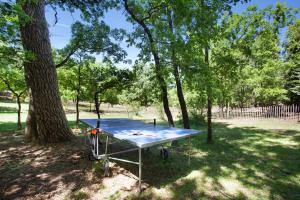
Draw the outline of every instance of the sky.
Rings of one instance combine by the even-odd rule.
[[[55,24],[54,12],[51,7],[47,6],[46,9],[46,16],[49,26],[51,44],[53,48],[59,49],[64,47],[69,41],[71,37],[71,26],[75,21],[80,20],[80,16],[79,12],[71,13],[66,11],[58,10],[58,22]],[[127,22],[124,14],[124,10],[111,10],[106,13],[104,17],[104,21],[112,28],[122,28],[129,32],[133,31],[133,27],[131,23]],[[232,11],[236,13],[240,13],[246,10],[247,7],[251,5],[258,5],[259,8],[263,8],[272,5],[276,5],[276,2],[284,2],[289,7],[300,8],[300,0],[288,0],[284,1],[280,0],[253,0],[245,4],[239,3],[235,6],[233,6]],[[139,51],[136,47],[129,47],[124,40],[120,45],[127,53],[127,59],[131,59],[133,64],[136,59]],[[128,64],[120,63],[116,63],[116,66],[123,68],[128,68],[131,66]],[[97,61],[101,61],[102,56],[96,55]],[[298,13],[298,19],[300,16]]]

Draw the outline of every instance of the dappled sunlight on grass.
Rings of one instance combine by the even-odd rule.
[[[248,199],[300,199],[300,138],[300,132],[295,124],[289,129],[284,126],[280,129],[269,129],[270,125],[265,129],[257,127],[252,123],[246,126],[229,122],[217,122],[213,123],[214,137],[214,144],[206,144],[206,127],[193,122],[192,128],[204,130],[203,134],[191,138],[191,163],[189,167],[187,151],[170,149],[170,157],[166,160],[161,159],[159,153],[159,147],[152,147],[149,152],[143,152],[143,184],[148,187],[141,196],[137,195],[136,178],[139,169],[134,165],[118,162],[112,163],[112,177],[103,177],[103,162],[90,162],[86,157],[86,149],[83,136],[79,135],[75,142],[43,146],[32,146],[23,140],[23,131],[15,132],[17,126],[15,122],[4,122],[0,120],[0,176],[0,195],[5,190],[6,199],[17,197],[41,197],[46,194],[52,197],[71,199],[92,198],[98,198],[105,197],[113,199]],[[137,152],[132,152],[119,157],[137,161]],[[188,150],[188,140],[182,140],[177,143],[181,149]],[[128,148],[128,144],[119,144],[115,149]],[[69,124],[73,129],[76,123],[72,120]],[[83,114],[84,117],[91,117],[87,114]],[[164,121],[158,122],[165,125]],[[180,127],[181,123],[175,123]]]
[[[228,124],[216,123],[214,126],[214,144],[206,144],[206,135],[201,135],[193,138],[192,141],[193,154],[190,168],[185,168],[183,163],[178,161],[178,155],[172,159],[171,163],[165,163],[165,168],[169,169],[175,166],[183,166],[176,173],[170,176],[166,180],[164,176],[159,175],[166,182],[161,181],[162,190],[155,185],[150,190],[155,198],[160,190],[170,194],[166,199],[184,198],[189,199],[209,199],[213,198],[220,199],[300,199],[300,166],[296,164],[300,162],[300,132],[290,130],[286,131],[264,130],[253,127],[244,128],[231,126],[228,129]],[[160,164],[152,163],[158,167],[151,167],[153,172],[161,168]],[[151,198],[151,192],[147,192],[146,198]],[[184,141],[179,143],[183,145]],[[160,173],[167,173],[166,171]],[[150,177],[154,175],[154,173]]]

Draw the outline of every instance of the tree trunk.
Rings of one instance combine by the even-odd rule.
[[[29,98],[29,105],[27,117],[26,121],[25,136],[26,139],[34,143],[38,143],[38,134],[36,118],[33,103],[33,99],[31,90],[30,88],[28,92]],[[25,79],[26,81],[27,83],[27,79]]]
[[[163,107],[168,120],[169,126],[174,126],[174,123],[171,111],[170,112],[169,106],[168,95],[166,83],[161,74],[160,65],[160,63],[159,58],[157,53],[153,53],[155,62],[156,76],[158,80],[160,86],[162,102],[163,102]]]
[[[168,120],[168,122],[170,126],[174,126],[174,122],[173,119],[169,106],[168,96],[167,85],[163,77],[160,63],[160,59],[157,51],[157,47],[154,40],[151,32],[147,25],[145,23],[143,19],[139,19],[133,12],[129,7],[128,2],[127,0],[124,0],[125,8],[126,10],[133,19],[135,21],[142,27],[149,40],[151,52],[154,58],[155,63],[155,67],[156,77],[158,81],[160,88],[161,92],[161,96],[163,104],[163,107]]]
[[[99,98],[99,94],[100,93],[96,92],[95,91],[94,98],[95,107],[98,119],[100,119],[100,111]]]
[[[186,104],[183,93],[182,86],[179,73],[177,61],[175,51],[174,41],[171,41],[171,57],[173,70],[173,74],[175,79],[176,84],[177,94],[181,110],[183,122],[183,127],[187,129],[191,128],[190,127],[189,118]],[[173,24],[172,13],[169,12],[168,20],[169,24],[169,27],[173,35],[174,30],[173,29]]]
[[[76,101],[76,125],[77,129],[79,126],[79,101],[80,101],[79,97],[79,93],[77,90]]]
[[[230,115],[229,106],[229,101],[226,101],[226,118],[229,119],[230,118],[229,113]]]
[[[211,80],[208,81],[207,92],[207,133],[208,133],[207,137],[207,141],[208,143],[212,143],[213,139],[212,138],[212,119],[211,121],[212,115],[212,111],[211,113],[212,107],[212,87],[210,82]],[[209,65],[209,60],[208,49],[206,46],[205,51],[205,61],[207,65],[209,74],[211,73],[210,72]],[[209,75],[209,79],[210,79],[210,75]]]
[[[175,78],[176,83],[177,93],[178,98],[181,110],[183,122],[183,127],[186,129],[190,129],[190,125],[188,113],[186,104],[182,88],[182,86],[177,66],[173,64],[173,74]]]
[[[18,130],[21,130],[22,129],[21,116],[21,108],[20,95],[17,95],[16,98],[17,98],[18,110],[18,123],[17,121],[18,125]]]
[[[207,142],[210,143],[212,142],[212,119],[211,121],[212,117],[212,111],[211,113],[212,105],[212,101],[211,92],[212,91],[208,92],[207,107],[208,105],[207,112],[207,121],[208,119],[207,124],[208,125],[207,129],[208,127],[207,132],[208,130]],[[208,90],[210,90],[209,88]]]
[[[77,75],[78,81],[76,98],[76,126],[78,129],[79,125],[79,106],[80,96],[79,98],[80,94],[81,80],[81,57],[80,60],[80,64],[78,66]]]
[[[70,140],[73,136],[68,124],[63,108],[59,93],[56,70],[53,60],[50,42],[47,22],[45,17],[44,2],[43,0],[33,1],[18,2],[22,5],[22,9],[31,19],[27,22],[22,21],[20,27],[22,43],[25,51],[29,52],[33,55],[24,62],[24,66],[26,77],[28,87],[31,89],[32,102],[31,106],[34,111],[28,119],[28,120],[34,120],[29,122],[32,127],[36,127],[37,132],[26,134],[31,136],[30,139],[38,141],[40,143],[50,143]],[[25,131],[34,131],[33,129],[29,128]]]

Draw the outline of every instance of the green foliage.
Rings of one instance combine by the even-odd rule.
[[[20,35],[18,30],[19,24],[18,16],[21,17],[23,16],[18,5],[7,2],[3,2],[5,3],[0,3],[0,13],[1,17],[0,22],[0,75],[0,91],[5,89],[13,93],[15,97],[23,95],[24,96],[26,88],[23,65],[24,53],[22,47],[20,43]]]
[[[287,36],[287,42],[286,47],[287,55],[286,55],[289,66],[286,77],[287,80],[286,85],[287,90],[292,103],[300,104],[300,31],[299,33],[300,27],[300,21],[299,18],[296,22],[288,27]]]
[[[129,105],[140,106],[148,106],[159,101],[159,94],[157,81],[156,81],[154,72],[153,71],[153,66],[150,66],[143,63],[138,63],[134,66],[133,71],[133,75],[131,83],[125,87],[121,95],[119,96],[122,103]]]

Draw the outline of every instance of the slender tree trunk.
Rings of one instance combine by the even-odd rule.
[[[207,109],[207,121],[208,119],[207,124],[208,125],[207,129],[208,127],[207,132],[208,130],[207,142],[210,143],[212,142],[212,119],[211,121],[212,117],[212,111],[211,113],[212,105],[212,98],[211,91],[208,91],[208,95],[207,104],[208,108]],[[209,88],[208,90],[210,90]]]
[[[100,93],[96,92],[95,91],[94,98],[95,107],[98,119],[100,119],[100,109],[99,98],[99,94]]]
[[[21,130],[22,129],[21,116],[21,108],[20,95],[15,96],[17,97],[18,111],[18,123],[17,121],[18,125],[18,129]]]
[[[181,110],[183,122],[183,127],[187,129],[191,128],[190,127],[190,125],[188,113],[186,104],[182,89],[182,87],[178,71],[178,68],[173,66],[173,71],[174,69],[173,75],[174,73],[177,89],[177,94]]]
[[[80,99],[79,98],[79,94],[77,90],[76,101],[76,126],[78,129],[79,125],[79,103]]]
[[[128,4],[128,0],[124,0],[125,8],[128,13],[133,19],[136,22],[142,27],[149,40],[150,49],[155,61],[155,67],[156,77],[158,81],[160,88],[161,92],[161,96],[163,104],[163,107],[168,120],[168,122],[170,126],[174,126],[174,122],[173,119],[169,106],[168,96],[167,85],[163,77],[162,71],[161,68],[160,59],[157,51],[157,47],[150,30],[146,24],[143,19],[141,19],[134,14],[133,10],[130,9]]]
[[[162,102],[163,102],[163,107],[168,120],[169,126],[174,126],[174,122],[173,119],[172,114],[169,108],[168,93],[166,83],[161,74],[159,57],[158,57],[157,53],[153,53],[155,62],[156,70],[156,76],[158,80],[160,86]]]
[[[78,129],[79,125],[79,111],[80,113],[79,108],[80,95],[81,79],[81,57],[80,59],[80,65],[79,63],[77,72],[78,82],[77,88],[76,101],[76,126]]]
[[[229,108],[229,101],[226,101],[226,117],[229,118],[229,111],[230,113]]]
[[[178,68],[177,60],[175,50],[174,42],[171,38],[171,56],[173,71],[173,75],[175,79],[176,84],[177,94],[182,115],[183,123],[183,127],[187,129],[191,128],[190,127],[189,118],[186,104],[182,88],[181,79],[180,81],[180,76]],[[168,16],[169,27],[172,33],[173,34],[174,34],[173,25],[172,13],[170,12],[169,11]]]
[[[209,79],[207,89],[207,134],[208,132],[207,138],[207,142],[210,143],[213,141],[212,134],[212,111],[211,113],[212,107],[212,87]],[[209,52],[207,46],[205,49],[205,61],[208,67],[209,73],[210,75],[209,62]]]
[[[22,9],[31,19],[27,22],[21,22],[20,28],[22,41],[24,50],[31,53],[33,56],[24,63],[24,67],[28,86],[31,90],[32,103],[29,109],[35,110],[29,114],[35,116],[29,116],[28,120],[34,120],[29,122],[34,127],[36,127],[37,132],[27,133],[30,137],[29,138],[40,143],[48,143],[65,141],[70,140],[73,136],[68,124],[63,108],[59,93],[56,70],[53,60],[50,42],[47,22],[45,16],[45,11],[44,9],[45,5],[43,0],[39,0],[35,1],[17,1],[22,5]],[[29,127],[26,131],[36,131],[30,128]]]

